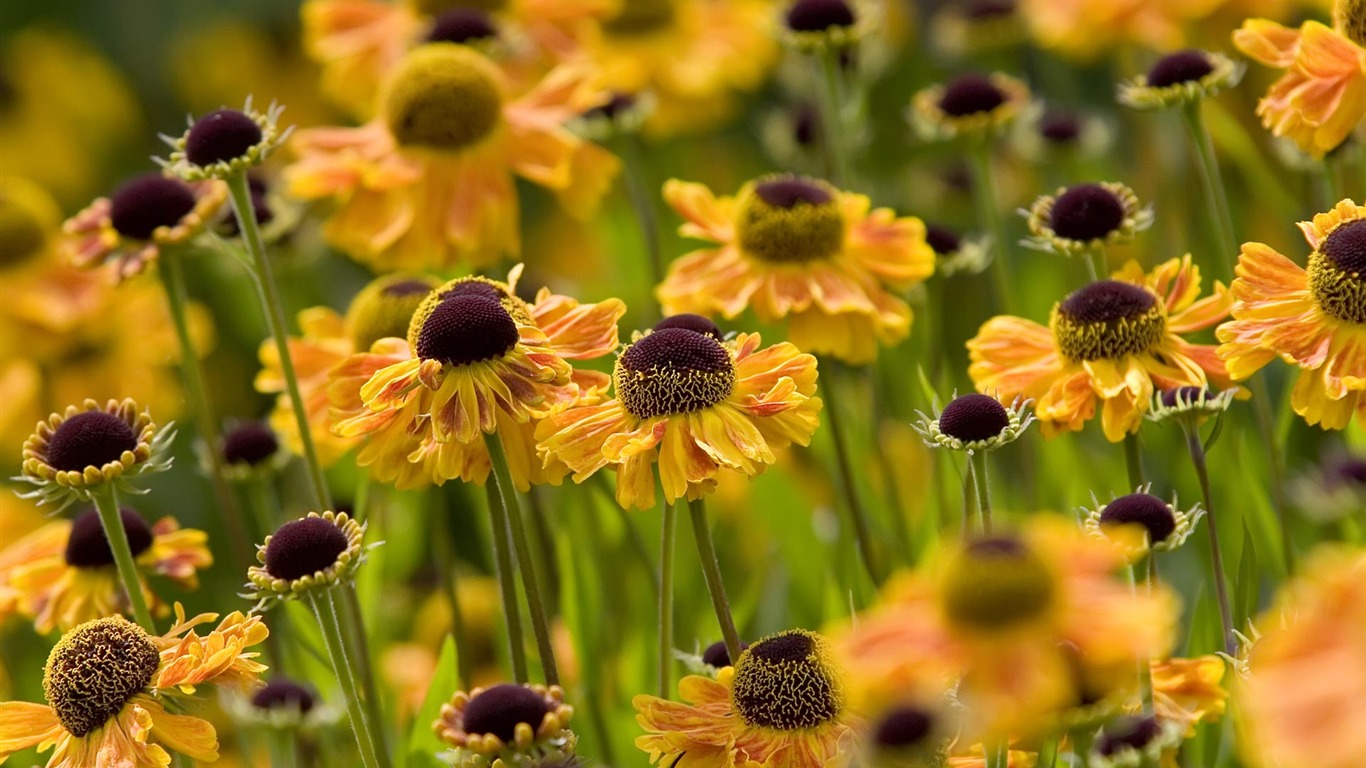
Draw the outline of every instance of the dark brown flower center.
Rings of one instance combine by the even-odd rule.
[[[1169,505],[1158,497],[1145,493],[1134,493],[1114,499],[1101,512],[1100,523],[1103,527],[1130,524],[1140,525],[1146,530],[1150,544],[1156,544],[1166,541],[1174,532],[1178,523]]]
[[[733,390],[735,378],[734,366],[729,353],[715,338],[683,328],[667,328],[651,333],[628,347],[618,358],[614,372],[614,381],[618,398],[629,413],[642,419],[701,410],[723,401]]]
[[[469,701],[463,714],[463,730],[469,734],[489,734],[497,737],[506,743],[513,743],[515,739],[516,725],[527,723],[535,733],[552,709],[542,694],[521,685],[502,684],[481,691]]]
[[[946,86],[940,98],[938,106],[944,113],[952,117],[963,117],[990,112],[1003,104],[1007,101],[1007,94],[988,77],[980,74],[966,74],[955,79]]]
[[[293,581],[327,569],[335,564],[339,556],[349,548],[349,542],[345,533],[333,523],[321,517],[306,517],[283,524],[270,538],[265,551],[265,570],[272,577],[289,581]]]
[[[498,31],[489,12],[476,8],[463,7],[448,10],[437,16],[427,36],[427,42],[467,43],[497,37]]]
[[[147,173],[127,181],[114,192],[111,198],[111,224],[119,234],[132,239],[147,240],[159,227],[173,227],[185,216],[195,209],[196,202],[194,194],[185,183],[164,177],[156,173]]]
[[[145,631],[121,617],[109,617],[81,624],[64,635],[49,655],[43,681],[45,697],[63,727],[73,736],[82,737],[99,728],[120,712],[124,705],[150,684],[159,666],[160,654]]]
[[[1040,135],[1050,143],[1060,145],[1073,143],[1079,138],[1082,126],[1080,118],[1074,113],[1061,110],[1049,110],[1041,120],[1038,128]]]
[[[970,629],[986,631],[1002,630],[1033,619],[1044,612],[1052,602],[1055,590],[1052,576],[1045,564],[1023,541],[1012,537],[1001,536],[976,539],[968,544],[950,564],[943,585],[943,599],[946,613],[956,624]]]
[[[1082,184],[1068,189],[1055,200],[1050,216],[1050,228],[1060,237],[1083,242],[1105,238],[1120,229],[1123,224],[1126,214],[1124,203],[1114,192],[1099,184]]]
[[[718,669],[732,665],[725,642],[724,640],[715,642],[706,648],[702,655],[702,661],[706,664]],[[741,653],[749,648],[749,644],[741,642]]]
[[[1198,402],[1202,395],[1211,398],[1216,394],[1201,386],[1181,386],[1164,391],[1161,396],[1163,405],[1168,408],[1178,407],[1182,402],[1189,403]]]
[[[1155,717],[1123,716],[1107,724],[1096,744],[1096,751],[1103,756],[1111,757],[1128,750],[1142,750],[1161,734],[1161,726]]]
[[[949,256],[958,252],[962,246],[961,237],[953,230],[945,226],[929,223],[926,227],[926,241],[938,256]]]
[[[250,149],[261,141],[263,136],[261,128],[250,116],[238,110],[221,109],[205,115],[196,121],[187,134],[185,152],[189,162],[202,168],[220,162],[228,162],[246,155]]]
[[[856,20],[853,8],[844,0],[798,0],[789,7],[785,17],[788,28],[795,32],[822,32],[832,28],[846,28],[852,26]]]
[[[965,442],[983,441],[998,437],[1010,425],[1010,417],[1004,406],[993,397],[983,394],[974,393],[957,397],[946,406],[939,417],[939,428],[945,434]]]
[[[891,750],[911,749],[921,745],[934,729],[934,719],[931,713],[914,706],[902,706],[889,711],[878,723],[874,732],[874,738],[879,747]]]
[[[792,176],[780,176],[756,183],[748,194],[743,194],[737,224],[737,237],[742,250],[755,258],[778,264],[803,263],[829,257],[838,253],[843,246],[845,227],[843,216],[836,203],[836,193],[828,184],[811,179]]]
[[[1054,309],[1053,330],[1055,340],[1063,354],[1073,360],[1118,359],[1126,355],[1144,353],[1160,343],[1166,331],[1165,309],[1155,295],[1141,286],[1113,280],[1106,280],[1093,283],[1071,294]]]
[[[264,710],[295,710],[301,713],[309,713],[316,704],[316,695],[310,686],[285,678],[277,677],[255,692],[251,701],[256,708]]]
[[[493,289],[481,283],[467,283],[453,291],[435,306],[424,322],[417,340],[416,351],[421,359],[438,360],[457,367],[498,357],[513,349],[518,342],[519,334],[516,322],[499,301],[480,292]]]
[[[749,725],[784,730],[812,728],[836,719],[842,710],[843,699],[840,681],[832,665],[826,642],[816,634],[802,630],[789,630],[758,641],[741,654],[734,667],[732,698],[736,711]]]
[[[715,322],[708,318],[701,315],[689,313],[682,313],[664,318],[655,324],[653,330],[658,331],[673,328],[679,328],[712,337],[719,341],[723,338],[723,334]]]
[[[249,421],[240,424],[228,431],[223,440],[223,458],[230,465],[244,465],[255,466],[264,462],[276,454],[279,448],[279,442],[273,430],[265,422]]]
[[[64,420],[49,438],[45,457],[48,464],[59,471],[81,471],[88,467],[100,468],[107,464],[119,461],[123,453],[134,451],[138,445],[138,437],[131,426],[117,415],[102,411],[83,411]]]
[[[1197,81],[1213,72],[1214,66],[1209,56],[1203,51],[1190,49],[1181,51],[1162,57],[1152,66],[1147,74],[1147,82],[1150,87],[1161,88],[1184,83]]]
[[[1322,310],[1333,318],[1351,323],[1366,324],[1366,219],[1342,223],[1321,242],[1318,250],[1310,257],[1308,269],[1311,293]]]
[[[73,519],[63,558],[69,566],[80,568],[95,568],[113,565],[115,560],[96,510],[90,510]],[[152,546],[153,534],[143,518],[137,512],[127,509],[120,509],[120,516],[132,556],[136,557]]]

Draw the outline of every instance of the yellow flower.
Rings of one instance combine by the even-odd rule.
[[[10,270],[40,261],[48,252],[61,222],[60,208],[45,189],[22,177],[5,174],[0,176],[0,270]]]
[[[564,125],[608,97],[589,82],[590,70],[576,63],[555,68],[524,94],[511,92],[505,73],[475,48],[451,43],[431,43],[410,51],[389,81],[381,116],[359,128],[319,128],[296,132],[291,143],[299,158],[285,173],[291,194],[306,199],[335,198],[339,203],[325,230],[330,243],[377,270],[446,268],[461,262],[474,266],[488,265],[520,252],[519,211],[514,175],[553,191],[567,210],[583,218],[591,214],[620,166],[615,156],[569,132]]]
[[[260,601],[260,605],[302,597],[316,590],[324,590],[354,579],[355,572],[366,559],[367,548],[363,543],[367,524],[359,522],[344,512],[327,511],[322,513],[310,512],[306,516],[286,523],[271,534],[257,548],[258,565],[250,566],[247,574],[249,587],[255,589],[251,595]]]
[[[1075,60],[1090,61],[1134,43],[1153,50],[1171,50],[1181,47],[1184,40],[1183,29],[1191,20],[1203,18],[1225,0],[1066,0],[1021,0],[1019,8],[1034,39],[1041,46]]]
[[[1258,624],[1262,632],[1247,656],[1248,671],[1237,692],[1244,760],[1260,768],[1359,768],[1366,754],[1366,676],[1366,552],[1342,549],[1325,551],[1310,562],[1301,575],[1285,586]]]
[[[687,222],[679,229],[683,235],[715,242],[720,247],[698,250],[675,261],[657,292],[667,313],[696,312],[734,318],[749,308],[764,322],[787,320],[790,340],[804,351],[831,354],[854,364],[874,361],[880,344],[893,345],[907,337],[911,321],[910,306],[891,289],[903,289],[923,281],[933,272],[935,259],[922,222],[914,217],[898,217],[888,208],[873,209],[867,196],[840,191],[821,181],[793,176],[772,176],[748,183],[736,197],[717,197],[703,185],[672,180],[664,186],[664,198]]]
[[[1350,421],[1354,411],[1366,417],[1366,207],[1344,199],[1332,210],[1299,225],[1312,250],[1307,271],[1263,243],[1244,243],[1232,287],[1233,319],[1218,328],[1219,356],[1225,359],[1231,377],[1241,380],[1247,378],[1278,356],[1301,370],[1290,401],[1296,413],[1325,429],[1343,429]]]
[[[217,734],[211,723],[194,716],[174,714],[168,709],[180,709],[197,685],[208,684],[242,687],[255,684],[265,667],[253,660],[258,654],[247,649],[262,642],[269,632],[259,619],[234,612],[202,638],[193,630],[197,625],[216,620],[217,614],[202,614],[186,622],[182,606],[176,604],[176,625],[163,636],[153,636],[119,616],[86,622],[64,634],[49,656],[43,680],[46,705],[18,702],[0,702],[0,762],[24,748],[55,749],[47,768],[75,768],[79,766],[116,765],[132,768],[166,768],[171,762],[170,751],[197,761],[215,761],[218,756]]]
[[[114,565],[114,559],[96,511],[90,510],[70,520],[55,521],[19,540],[0,554],[0,592],[11,590],[18,613],[34,618],[36,631],[45,634],[55,629],[67,630],[80,623],[127,611],[125,592]],[[198,586],[197,571],[213,564],[213,558],[206,545],[207,537],[203,530],[181,529],[173,517],[165,517],[149,527],[139,513],[123,508],[121,515],[131,551],[143,580],[142,589],[150,604],[164,616],[167,606],[160,604],[145,577],[159,576],[171,579],[184,589]]]
[[[1305,21],[1299,29],[1288,28],[1267,19],[1249,19],[1232,37],[1240,51],[1262,64],[1286,71],[1258,103],[1257,113],[1274,135],[1292,139],[1304,152],[1320,158],[1341,144],[1366,116],[1366,5],[1359,0],[1338,0],[1335,29],[1316,21]]]
[[[1000,73],[983,74],[968,73],[945,84],[937,84],[917,92],[912,99],[910,118],[912,124],[921,137],[927,140],[945,140],[961,138],[980,141],[1002,133],[1028,105],[1031,94],[1024,82]]]
[[[849,711],[845,699],[843,672],[834,663],[829,642],[816,633],[798,629],[781,632],[758,641],[742,652],[735,665],[721,669],[717,677],[687,676],[679,683],[683,704],[641,694],[633,699],[638,723],[649,733],[636,739],[636,746],[650,755],[650,764],[676,768],[730,768],[734,766],[782,766],[786,768],[840,768],[853,757],[855,736],[865,725]]]
[[[616,499],[625,508],[651,509],[655,504],[655,463],[666,504],[682,498],[697,498],[713,489],[724,470],[753,477],[778,460],[775,452],[794,443],[806,446],[817,426],[821,400],[814,396],[817,376],[816,359],[785,342],[761,350],[759,334],[741,334],[732,340],[719,341],[719,333],[702,331],[710,321],[694,316],[685,316],[700,323],[691,328],[666,321],[621,351],[613,373],[615,398],[601,404],[581,405],[548,417],[537,429],[536,437],[544,460],[564,462],[579,482],[608,465],[618,470]]]
[[[1195,726],[1201,722],[1215,722],[1221,718],[1227,707],[1228,691],[1221,685],[1227,665],[1220,656],[1206,655],[1194,658],[1172,658],[1151,661],[1151,674],[1155,712],[1164,721],[1178,723],[1184,736],[1188,738],[1195,734]]]
[[[968,345],[972,362],[969,373],[978,390],[1008,402],[1020,396],[1035,400],[1034,410],[1046,437],[1064,430],[1079,430],[1094,416],[1098,401],[1102,407],[1102,425],[1106,438],[1115,443],[1139,429],[1156,391],[1184,386],[1229,385],[1226,371],[1213,346],[1192,344],[1182,336],[1210,326],[1227,316],[1232,300],[1224,286],[1216,281],[1213,295],[1200,300],[1200,273],[1187,256],[1165,262],[1146,275],[1134,261],[1106,280],[1095,282],[1073,293],[1054,306],[1048,328],[1023,318],[1000,316],[987,321]]]

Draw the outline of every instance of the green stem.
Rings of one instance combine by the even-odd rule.
[[[1193,100],[1183,107],[1183,115],[1197,159],[1197,165],[1204,193],[1208,214],[1214,225],[1222,275],[1226,279],[1233,278],[1236,255],[1236,239],[1227,192],[1216,159],[1212,139],[1205,124],[1200,100]]]
[[[1141,446],[1137,432],[1126,435],[1123,442],[1129,488],[1126,493],[1136,492],[1145,483],[1145,476],[1142,463]]]
[[[842,142],[843,130],[841,117],[842,101],[840,93],[838,52],[831,49],[821,51],[815,54],[820,82],[820,92],[819,97],[821,138],[826,156],[829,181],[838,188],[848,182],[848,168]]]
[[[1215,582],[1217,602],[1219,606],[1225,653],[1234,654],[1237,648],[1221,550],[1219,543],[1215,511],[1213,506],[1204,450],[1198,429],[1186,426],[1184,430],[1189,453],[1200,484],[1206,516],[1206,524],[1211,556],[1211,579]]]
[[[1057,735],[1052,735],[1045,738],[1040,747],[1036,764],[1037,768],[1054,768],[1056,764],[1059,750],[1059,739]]]
[[[376,681],[366,628],[358,594],[354,582],[349,582],[340,587],[343,602],[340,612],[346,631],[343,636],[348,656],[352,658],[356,677],[363,695],[368,720],[371,724],[376,750],[387,763],[388,752],[381,699]],[[333,600],[337,599],[333,591]]]
[[[972,174],[973,196],[979,224],[986,227],[991,236],[994,253],[990,266],[996,305],[1005,313],[1010,313],[1013,300],[1009,270],[1012,249],[1005,233],[1005,225],[1000,213],[995,176],[991,153],[991,144],[981,141],[969,150],[970,169]]]
[[[976,475],[975,464],[970,457],[966,467],[963,482],[963,491],[964,507],[962,527],[962,538],[965,542],[972,537],[979,516],[980,498],[976,488]]]
[[[1007,768],[1009,759],[1008,744],[997,742],[996,743],[984,744],[984,748],[987,768]]]
[[[246,491],[247,505],[250,509],[249,518],[257,529],[253,540],[262,541],[266,535],[273,533],[278,526],[278,500],[266,477],[258,473],[254,473],[242,483]]]
[[[645,180],[643,156],[638,135],[632,133],[624,136],[617,142],[623,165],[623,178],[629,200],[638,223],[648,256],[648,264],[653,286],[657,286],[664,281],[665,267],[661,246],[659,218],[654,196]]]
[[[1083,727],[1070,732],[1071,747],[1074,755],[1077,759],[1075,768],[1090,768],[1092,747],[1094,740],[1094,731]]]
[[[851,453],[841,422],[840,407],[850,393],[846,392],[827,399],[826,409],[832,441],[834,445],[841,487],[862,562],[873,584],[881,585],[884,575],[877,558],[867,514],[858,491]],[[832,372],[830,379],[832,389],[841,378]]]
[[[123,524],[115,489],[112,485],[106,483],[94,490],[91,495],[96,507],[103,532],[113,555],[118,575],[128,598],[129,605],[137,623],[150,634],[156,634],[155,626],[151,616],[126,531]]]
[[[691,520],[698,551],[706,583],[720,627],[729,658],[733,664],[738,660],[741,652],[741,642],[731,613],[709,524],[707,519],[704,499],[699,497],[688,501]]]
[[[271,764],[271,768],[296,768],[298,763],[297,756],[297,748],[295,740],[295,728],[269,728],[267,737]]]
[[[507,516],[495,481],[486,484],[487,501],[491,522],[491,536],[510,649],[510,658],[515,683],[529,683],[524,640],[510,546]]]
[[[976,478],[976,489],[982,534],[990,534],[992,529],[992,506],[990,496],[990,488],[987,452],[983,450],[975,452],[970,458],[970,462],[974,465],[974,474]]]
[[[366,718],[364,707],[353,675],[353,671],[345,652],[344,631],[340,623],[335,604],[329,594],[309,594],[306,599],[317,620],[336,676],[346,702],[348,714],[364,768],[382,768],[383,764],[379,760],[371,727]]]
[[[451,617],[451,629],[456,649],[457,674],[461,690],[472,690],[473,682],[467,627],[459,599],[459,578],[456,558],[453,551],[450,518],[451,511],[445,502],[445,494],[439,489],[435,489],[437,502],[433,511],[436,518],[433,540],[434,557]]]
[[[251,201],[247,177],[244,171],[227,179],[233,207],[243,240],[253,258],[260,298],[276,347],[286,388],[296,420],[315,504],[319,511],[332,509],[331,498],[321,464],[318,459],[292,358],[289,351],[285,317],[277,285]]]
[[[659,646],[659,697],[669,699],[673,678],[674,661],[673,652],[673,591],[676,509],[674,503],[664,502],[663,509],[660,562],[660,586],[658,604]]]
[[[1151,672],[1151,658],[1144,656],[1138,661],[1138,670],[1142,707],[1145,715],[1152,715],[1154,711],[1153,690]],[[1151,591],[1152,586],[1154,553],[1150,550],[1145,558],[1145,575],[1142,581],[1142,588],[1146,591]],[[1132,593],[1137,597],[1139,590],[1140,579],[1138,578],[1137,565],[1130,563],[1128,570],[1129,581]]]
[[[1248,386],[1251,391],[1255,420],[1260,440],[1266,450],[1269,467],[1273,503],[1279,527],[1285,567],[1288,575],[1294,575],[1296,563],[1295,551],[1290,533],[1286,511],[1287,506],[1285,490],[1284,471],[1274,418],[1271,411],[1269,391],[1266,385],[1265,372],[1259,372],[1248,381]]]

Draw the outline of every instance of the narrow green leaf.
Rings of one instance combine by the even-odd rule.
[[[406,748],[409,757],[408,764],[411,768],[435,768],[443,765],[435,756],[448,748],[435,735],[431,726],[439,716],[442,705],[447,702],[457,689],[457,651],[453,638],[448,634],[443,643],[436,670],[423,703],[411,726]]]

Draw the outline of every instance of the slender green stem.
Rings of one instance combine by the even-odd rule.
[[[1286,512],[1287,506],[1285,489],[1284,470],[1275,422],[1270,405],[1270,396],[1263,370],[1248,380],[1259,438],[1265,449],[1269,466],[1272,497],[1280,533],[1284,562],[1288,576],[1295,573],[1296,557]]]
[[[295,737],[295,729],[271,728],[268,731],[268,745],[271,762],[271,768],[295,768],[298,764],[297,747]]]
[[[491,522],[491,534],[495,563],[502,600],[504,616],[506,621],[511,663],[515,682],[528,683],[529,679],[519,604],[517,598],[515,578],[513,567],[507,517],[496,481],[486,484],[488,506]]]
[[[348,656],[352,659],[355,675],[363,696],[368,720],[371,724],[376,749],[387,762],[388,751],[386,741],[385,720],[382,709],[382,702],[376,680],[369,642],[358,594],[354,582],[348,582],[339,588],[341,595],[341,605],[340,614],[346,631],[343,636]],[[331,592],[336,602],[338,589]]]
[[[974,466],[974,474],[976,478],[976,491],[978,498],[978,508],[980,516],[981,530],[984,534],[990,534],[992,529],[992,507],[990,495],[990,484],[988,470],[988,456],[986,450],[977,451],[970,457],[970,461]]]
[[[1077,759],[1075,764],[1076,768],[1090,768],[1092,763],[1091,758],[1092,746],[1094,742],[1094,731],[1084,727],[1070,732],[1071,748]]]
[[[1145,656],[1138,660],[1137,669],[1140,686],[1141,701],[1144,714],[1150,716],[1153,712],[1153,693],[1151,671],[1151,659]],[[1136,597],[1139,592],[1141,582],[1143,591],[1147,591],[1151,588],[1146,573],[1150,565],[1145,565],[1145,578],[1139,580],[1137,563],[1131,563],[1128,568],[1128,578],[1131,591]],[[1145,558],[1145,562],[1149,564],[1153,561],[1154,554],[1150,551]]]
[[[997,188],[990,143],[980,142],[969,150],[970,169],[972,174],[973,196],[979,225],[986,228],[992,239],[993,257],[991,261],[992,284],[995,302],[1002,312],[1010,313],[1013,302],[1010,275],[1011,244],[1007,237],[999,205]]]
[[[278,526],[277,518],[279,506],[275,491],[267,477],[259,473],[254,473],[242,483],[249,508],[249,519],[256,529],[253,541],[263,541],[265,536],[274,532]]]
[[[866,512],[858,490],[851,452],[842,425],[841,404],[848,401],[848,391],[828,399],[825,411],[829,420],[829,427],[835,449],[841,489],[845,498],[846,506],[857,542],[859,553],[866,571],[875,585],[881,585],[885,575],[878,560]],[[840,377],[830,374],[831,388],[836,387]]]
[[[987,768],[1007,768],[1009,759],[1008,745],[1003,742],[996,742],[984,746]]]
[[[741,642],[731,613],[713,540],[706,512],[704,500],[700,497],[688,501],[691,520],[698,551],[706,583],[720,627],[729,658],[733,664],[739,658],[741,651]]]
[[[966,541],[973,537],[979,515],[980,505],[980,498],[976,488],[976,475],[975,462],[969,457],[965,470],[963,482],[963,490],[964,508],[962,526],[962,539]]]
[[[547,602],[546,608],[552,616],[558,615],[562,581],[557,555],[556,541],[554,531],[548,519],[541,488],[533,485],[526,496],[533,542],[540,554],[540,562],[545,566],[544,585]]]
[[[1129,488],[1127,492],[1133,492],[1145,484],[1145,476],[1143,468],[1140,441],[1137,432],[1126,435],[1123,442]]]
[[[110,546],[115,562],[118,575],[128,598],[129,605],[137,623],[150,634],[156,634],[155,628],[121,516],[115,488],[107,482],[92,493],[104,535]]]
[[[1087,270],[1088,276],[1091,282],[1099,281],[1106,272],[1104,268],[1104,257],[1103,252],[1098,249],[1092,249],[1087,251],[1083,258]],[[1099,262],[1100,266],[1096,266]]]
[[[332,509],[332,503],[324,474],[316,452],[287,339],[287,325],[277,285],[253,207],[246,172],[242,171],[227,180],[234,210],[243,240],[253,259],[261,302],[275,343],[286,388],[296,420],[315,503],[319,510]]]
[[[1217,246],[1220,253],[1219,262],[1225,280],[1233,276],[1237,245],[1228,196],[1217,162],[1211,137],[1206,127],[1200,100],[1193,100],[1183,107],[1183,115],[1197,159],[1198,169],[1204,191],[1208,214],[1214,225]]]
[[[676,512],[675,503],[664,502],[663,509],[660,562],[660,586],[658,606],[659,644],[659,696],[668,700],[672,686],[674,665],[673,646],[673,590]]]
[[[841,95],[838,51],[824,50],[814,54],[820,82],[818,102],[820,110],[820,133],[826,156],[829,181],[836,186],[842,186],[848,182],[848,169],[842,140],[844,134],[841,116],[843,105]]]
[[[1050,735],[1044,739],[1039,749],[1037,760],[1036,764],[1037,768],[1054,768],[1056,764],[1059,750],[1059,737],[1055,735]]]
[[[457,674],[461,690],[472,690],[473,682],[467,626],[459,600],[459,578],[456,558],[453,550],[450,517],[451,511],[445,502],[445,493],[438,488],[433,512],[435,519],[433,542],[433,552],[444,594],[451,616],[451,629],[456,649]]]
[[[388,763],[380,762],[371,728],[366,718],[364,706],[345,650],[344,633],[332,598],[326,594],[310,594],[306,599],[317,620],[339,684],[346,702],[348,714],[364,768],[381,768]]]
[[[661,247],[659,218],[654,195],[645,179],[645,165],[638,135],[633,132],[622,136],[617,143],[623,163],[623,178],[629,200],[640,228],[648,257],[648,264],[653,286],[657,286],[664,281],[665,265]]]
[[[1220,614],[1225,653],[1232,654],[1236,652],[1237,642],[1234,630],[1221,549],[1219,544],[1215,510],[1213,506],[1204,450],[1198,430],[1193,427],[1184,427],[1185,435],[1189,453],[1200,484],[1206,516],[1206,526],[1210,547],[1212,572],[1211,577],[1215,585]]]

